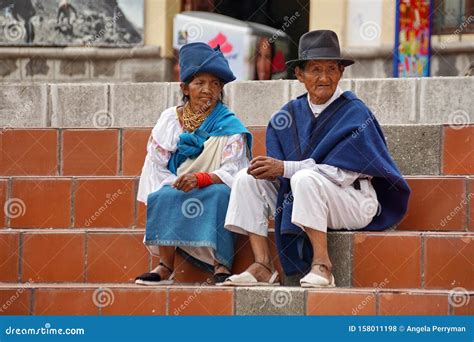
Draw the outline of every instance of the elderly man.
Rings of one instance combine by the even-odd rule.
[[[245,272],[232,276],[223,284],[235,286],[274,285],[279,284],[279,275],[274,270],[268,243],[268,215],[275,215],[275,236],[280,260],[286,275],[306,274],[300,281],[302,287],[334,287],[335,283],[327,246],[327,228],[338,230],[383,230],[399,222],[406,212],[410,190],[390,155],[380,126],[367,106],[350,91],[343,92],[338,85],[345,67],[355,62],[341,57],[337,34],[328,30],[318,30],[307,33],[301,37],[299,45],[299,59],[288,62],[294,69],[296,76],[305,86],[307,93],[291,101],[272,117],[266,132],[267,156],[261,156],[253,159],[248,169],[241,170],[234,180],[225,225],[231,231],[248,235],[255,260]]]

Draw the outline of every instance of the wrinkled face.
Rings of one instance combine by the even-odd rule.
[[[303,83],[309,94],[312,103],[317,104],[324,104],[331,98],[335,91],[344,71],[344,67],[334,60],[313,60],[306,62],[303,68],[297,67],[295,69],[295,74],[299,81]]]
[[[191,106],[195,110],[200,110],[205,111],[211,107],[214,107],[219,100],[223,89],[223,84],[220,79],[213,75],[208,73],[198,73],[191,81],[189,84],[181,83],[181,88],[184,95],[188,96]]]
[[[258,80],[270,80],[272,75],[272,50],[268,39],[264,38],[259,41],[257,48],[256,63],[256,67]]]

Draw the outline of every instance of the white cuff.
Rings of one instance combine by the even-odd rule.
[[[303,169],[310,169],[314,170],[316,164],[314,160],[310,158],[305,160],[299,161],[284,161],[284,172],[283,177],[286,178],[290,178],[297,172]]]
[[[175,182],[178,177],[174,174],[169,175],[164,181],[163,179],[163,181],[160,185],[160,187],[167,185],[171,185]]]

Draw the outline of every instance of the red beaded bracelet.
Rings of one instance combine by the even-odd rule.
[[[194,173],[195,177],[196,175],[197,183],[197,187],[200,188],[206,187],[212,184],[213,184],[211,176],[209,173],[202,172]]]

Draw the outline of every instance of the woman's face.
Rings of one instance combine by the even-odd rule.
[[[190,104],[194,110],[200,110],[205,111],[212,107],[214,107],[219,100],[223,89],[223,84],[220,79],[213,75],[208,73],[198,73],[189,84],[181,83],[181,88],[184,94],[189,97]]]
[[[257,47],[256,63],[256,67],[258,80],[270,80],[272,75],[272,52],[270,44],[268,39],[264,38],[259,40]]]

